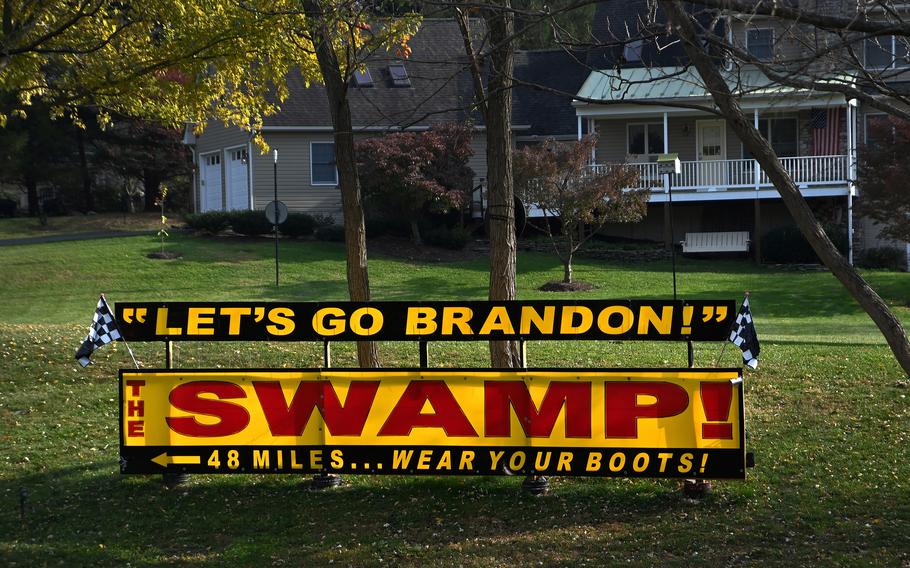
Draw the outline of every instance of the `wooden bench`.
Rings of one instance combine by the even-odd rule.
[[[683,253],[704,253],[727,252],[748,252],[750,241],[748,231],[729,232],[686,233],[685,240],[681,242]]]

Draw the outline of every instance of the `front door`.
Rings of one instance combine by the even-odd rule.
[[[717,189],[726,184],[727,177],[726,162],[726,128],[723,120],[698,120],[697,126],[698,186]]]

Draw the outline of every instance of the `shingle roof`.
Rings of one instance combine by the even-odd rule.
[[[473,93],[470,76],[466,71],[463,39],[457,25],[452,19],[426,19],[409,42],[412,52],[409,58],[403,59],[397,56],[393,50],[373,54],[366,62],[376,86],[368,88],[349,87],[349,100],[354,126],[371,128],[428,126],[437,123],[451,121],[462,121],[467,118]],[[306,85],[300,73],[295,71],[287,77],[290,95],[283,105],[281,112],[265,120],[265,127],[331,127],[331,117],[324,87],[318,84]],[[411,81],[411,87],[393,87],[387,66],[393,63],[403,63]]]
[[[530,130],[521,135],[554,136],[574,135],[576,131],[576,118],[571,95],[561,95],[546,91],[524,86],[516,86],[513,91],[513,123],[517,125],[530,125]],[[520,51],[515,54],[514,73],[516,79],[573,94],[578,92],[590,72],[585,62],[585,54],[558,49],[553,50]]]

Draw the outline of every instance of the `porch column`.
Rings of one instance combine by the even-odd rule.
[[[756,191],[760,190],[759,189],[760,181],[760,167],[757,161],[753,155],[754,177],[754,186]],[[757,131],[759,128],[759,119],[758,108],[754,108],[753,115],[754,127]]]
[[[582,133],[582,125],[583,127],[582,120],[583,120],[581,116],[579,116],[581,115],[577,116],[577,140],[581,140],[583,136]]]
[[[588,118],[588,135],[595,134],[595,120],[592,118]],[[596,146],[591,149],[591,162],[596,164]]]
[[[664,201],[664,238],[666,250],[672,250],[674,243],[672,242],[673,236],[670,230],[672,221],[671,218],[672,212],[669,200]],[[663,154],[669,153],[668,146],[668,115],[665,111],[663,114]],[[665,174],[661,177],[663,178],[664,192],[669,194],[669,174]]]

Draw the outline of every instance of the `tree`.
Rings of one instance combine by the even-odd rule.
[[[812,212],[808,204],[783,166],[770,145],[761,135],[750,120],[745,117],[737,99],[722,75],[715,61],[706,50],[704,40],[700,37],[692,20],[677,0],[658,0],[670,24],[682,43],[686,53],[697,70],[719,111],[749,151],[755,158],[780,194],[784,203],[799,228],[823,263],[835,276],[878,326],[903,370],[910,376],[910,344],[900,320],[896,318],[882,298],[878,295],[837,250]]]
[[[883,227],[882,235],[903,241],[910,241],[910,193],[907,189],[907,181],[910,177],[910,163],[906,158],[910,153],[910,122],[894,118],[877,121],[870,127],[874,139],[883,143],[867,144],[860,154],[858,176],[862,181],[863,195],[858,207],[861,213],[879,222]]]
[[[389,216],[403,218],[411,227],[412,241],[418,245],[422,244],[418,221],[425,210],[442,213],[465,204],[468,198],[474,173],[467,164],[473,152],[471,145],[472,129],[470,125],[444,124],[425,132],[411,132],[395,133],[360,141],[356,144],[358,167],[362,177],[364,194],[366,201]]]
[[[507,301],[516,299],[517,242],[515,228],[514,189],[512,175],[512,100],[514,37],[514,15],[510,0],[489,1],[480,11],[489,34],[486,53],[477,52],[474,45],[475,35],[468,18],[468,10],[472,3],[457,2],[456,18],[461,28],[474,90],[474,103],[483,116],[486,129],[486,153],[488,169],[487,186],[490,246],[490,270],[489,301]],[[517,367],[520,362],[517,341],[490,341],[492,367],[501,368]]]
[[[574,254],[608,222],[637,222],[644,218],[649,196],[647,190],[623,191],[637,184],[638,172],[622,165],[608,166],[596,172],[591,170],[588,163],[597,139],[596,135],[590,135],[577,142],[561,143],[551,139],[538,146],[529,146],[517,152],[514,161],[516,186],[527,204],[541,209],[544,221],[535,225],[548,235],[564,267],[563,284],[573,284],[572,262]],[[559,234],[552,232],[552,220],[558,218],[561,226]]]

